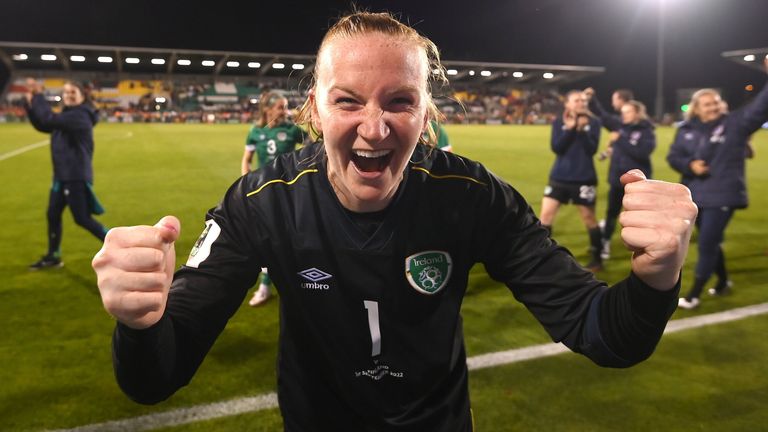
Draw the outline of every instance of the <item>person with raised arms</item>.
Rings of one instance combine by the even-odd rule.
[[[676,305],[681,269],[697,210],[686,187],[677,184],[646,180],[640,171],[626,172],[622,239],[633,252],[630,275],[610,288],[576,262],[569,252],[552,241],[523,197],[514,188],[476,162],[423,144],[422,134],[438,115],[430,94],[430,79],[444,79],[436,45],[387,13],[356,12],[344,17],[331,27],[320,45],[311,90],[299,117],[321,136],[319,142],[277,158],[275,162],[239,179],[207,215],[205,228],[185,264],[176,272],[174,244],[182,230],[176,217],[165,216],[156,225],[114,228],[93,261],[104,306],[118,321],[113,337],[113,356],[117,382],[130,398],[142,403],[158,403],[188,384],[229,318],[237,311],[262,267],[267,266],[280,294],[281,320],[278,367],[278,399],[286,431],[373,430],[432,431],[471,431],[473,427],[460,308],[472,266],[481,261],[492,278],[507,285],[554,339],[606,367],[628,367],[651,356]]]

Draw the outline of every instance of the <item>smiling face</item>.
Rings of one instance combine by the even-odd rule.
[[[427,123],[427,108],[430,97],[427,91],[428,60],[425,51],[411,40],[375,33],[351,37],[336,37],[325,44],[318,57],[316,84],[314,91],[313,124],[322,133],[328,161],[327,174],[342,205],[349,210],[360,212],[378,211],[386,207],[392,199],[403,177],[403,172]]]
[[[74,106],[82,104],[84,101],[84,97],[81,90],[76,86],[70,83],[66,83],[63,87],[62,100],[65,106]]]
[[[716,120],[723,115],[723,104],[719,94],[712,92],[704,92],[695,101],[692,108],[694,115],[699,117],[702,122],[707,123]]]
[[[582,92],[571,92],[567,94],[565,105],[565,110],[572,112],[582,112],[586,110],[587,104],[585,96]]]

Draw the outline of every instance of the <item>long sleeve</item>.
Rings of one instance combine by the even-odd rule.
[[[41,122],[39,115],[41,113],[50,112],[50,108],[42,95],[35,95],[32,102],[24,106],[31,124],[32,124],[34,128],[40,132],[47,133],[52,132],[53,128]],[[45,106],[41,106],[40,103],[35,101],[40,98]],[[34,110],[32,103],[35,103],[36,107]]]
[[[585,149],[586,153],[591,156],[597,152],[599,145],[601,123],[595,119],[590,119],[589,125],[589,129],[578,133],[584,134],[586,138],[585,140],[586,144]]]
[[[626,367],[648,358],[652,353],[659,341],[669,319],[676,309],[680,285],[680,279],[675,287],[668,291],[658,291],[648,286],[632,273],[628,278],[603,293],[590,310],[590,325],[588,325],[587,338],[591,344],[596,346],[603,342],[612,355],[611,366]],[[595,351],[605,353],[606,349],[599,349]]]
[[[744,136],[747,137],[759,129],[764,123],[768,121],[768,83],[766,83],[762,89],[749,104],[733,113],[739,116],[739,127]]]
[[[491,215],[478,238],[479,242],[488,241],[487,247],[483,249],[481,259],[491,277],[504,283],[544,327],[555,342],[562,342],[572,350],[583,354],[599,365],[611,367],[626,367],[643,360],[654,350],[676,300],[676,292],[656,292],[632,275],[610,288],[579,265],[568,251],[560,246],[549,237],[523,198],[509,186],[491,176],[491,206],[486,211]]]
[[[49,132],[55,129],[60,129],[70,131],[83,130],[87,130],[93,127],[93,121],[85,112],[78,110],[65,110],[61,113],[57,114],[53,112],[42,94],[38,94],[33,97],[28,110],[29,116],[34,127],[42,132]]]
[[[671,145],[666,159],[671,167],[678,172],[686,176],[692,176],[693,174],[690,168],[690,164],[694,159],[689,148],[685,145],[684,130],[683,128],[677,130],[673,144]]]
[[[632,145],[631,132],[629,136],[624,136],[614,142],[615,151],[618,150],[636,160],[647,160],[655,148],[656,142],[654,133],[652,129],[642,130],[642,133],[635,142],[636,143]]]
[[[560,122],[555,121],[552,126],[551,143],[551,148],[554,153],[561,155],[566,153],[575,140],[577,133],[574,129],[564,129],[564,125]]]
[[[229,319],[241,304],[249,287],[256,281],[261,264],[249,250],[246,235],[237,228],[244,226],[245,210],[241,204],[243,195],[237,183],[228,193],[223,202],[208,214],[207,228],[194,247],[189,261],[175,274],[164,315],[158,323],[146,330],[135,330],[118,323],[113,336],[113,363],[119,385],[130,398],[140,403],[151,404],[164,400],[189,382]]]
[[[602,105],[596,97],[591,97],[589,104],[589,109],[601,120],[602,124],[607,130],[612,132],[621,129],[622,123],[620,116],[606,111]]]

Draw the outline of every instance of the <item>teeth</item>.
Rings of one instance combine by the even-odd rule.
[[[370,158],[376,158],[388,155],[392,150],[381,150],[375,151],[367,150],[353,149],[353,153],[359,157]]]

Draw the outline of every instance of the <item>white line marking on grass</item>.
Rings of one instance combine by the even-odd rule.
[[[0,155],[0,161],[13,157],[26,152],[49,144],[49,140],[42,140],[44,141],[37,142],[20,148]]]
[[[71,429],[62,429],[51,432],[106,432],[143,431],[185,424],[274,408],[278,407],[277,396],[274,392],[258,396],[249,397],[179,409],[132,418],[82,426]],[[560,354],[569,350],[561,344],[548,343],[534,346],[480,355],[468,358],[467,362],[469,370],[475,370]],[[723,323],[768,313],[768,302],[721,312],[670,321],[666,327],[665,334],[711,325]]]
[[[236,399],[222,402],[196,406],[120,420],[83,426],[70,429],[57,430],[52,432],[115,432],[143,431],[186,424],[228,416],[274,408],[278,408],[277,396],[275,392],[258,396]]]

